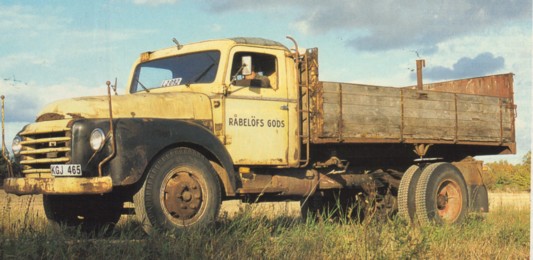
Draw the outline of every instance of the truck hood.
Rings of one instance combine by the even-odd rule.
[[[188,119],[207,120],[212,119],[210,100],[205,94],[178,92],[180,93],[142,93],[116,96],[112,96],[112,106],[113,118],[147,118]],[[97,96],[93,97],[82,97],[57,101],[47,105],[41,110],[37,117],[37,121],[43,121],[76,118],[109,118],[109,104],[107,96]]]

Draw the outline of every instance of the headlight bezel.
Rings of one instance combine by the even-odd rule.
[[[97,152],[101,150],[104,146],[106,142],[106,135],[102,129],[100,128],[95,128],[91,133],[89,140],[89,145],[91,149],[95,152]]]
[[[13,139],[11,149],[13,153],[15,156],[19,156],[22,150],[22,146],[21,141],[22,143],[22,138],[18,135]]]

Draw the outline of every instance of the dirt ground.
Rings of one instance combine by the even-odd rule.
[[[296,217],[300,216],[299,202],[266,202],[251,204],[243,203],[239,200],[223,201],[220,215],[223,217],[231,217],[249,207],[254,215],[264,215],[270,218],[282,215],[287,216]],[[0,188],[0,209],[3,217],[6,217],[7,210],[12,218],[28,213],[32,213],[39,218],[45,218],[44,210],[42,206],[42,195],[24,196],[19,196],[7,194]],[[495,210],[503,208],[508,209],[513,209],[530,210],[531,198],[530,193],[489,193],[490,210]],[[132,203],[127,203],[125,207],[133,207]],[[124,216],[125,219],[133,217],[131,216]]]

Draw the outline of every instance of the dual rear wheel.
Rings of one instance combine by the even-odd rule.
[[[422,168],[415,165],[411,166],[404,174],[401,181],[398,193],[398,207],[400,216],[408,220],[412,223],[419,223],[423,225],[432,223],[443,224],[450,224],[459,223],[466,217],[468,209],[468,194],[465,181],[461,173],[456,167],[449,163],[435,163]]]

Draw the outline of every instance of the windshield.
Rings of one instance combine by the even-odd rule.
[[[215,79],[220,57],[220,51],[208,51],[206,52],[195,53],[155,60],[143,63],[137,66],[132,83],[131,92],[145,91],[149,92],[149,89],[164,87],[183,85],[189,86],[190,84],[201,83],[212,83]]]

